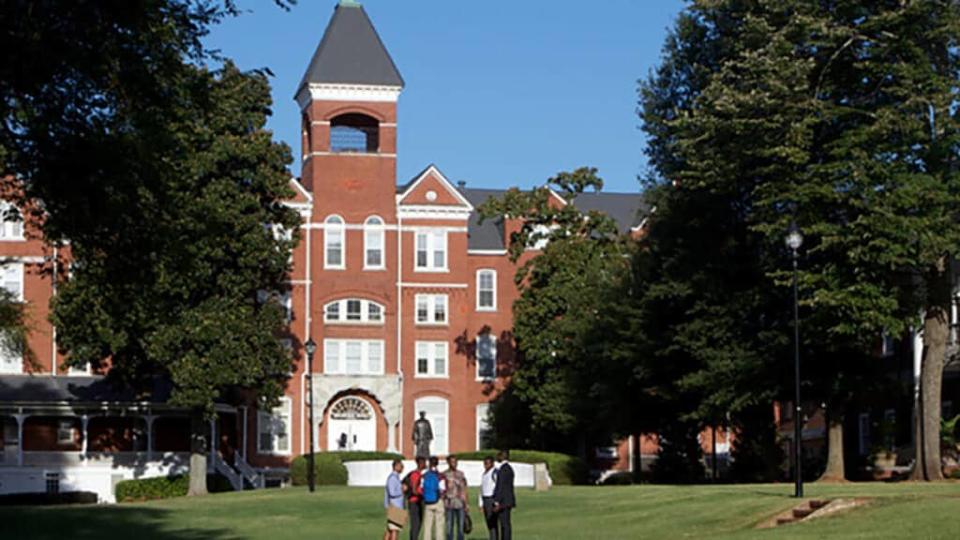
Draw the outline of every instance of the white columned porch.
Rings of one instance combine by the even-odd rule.
[[[88,445],[88,430],[89,418],[87,414],[83,414],[81,417],[81,448],[80,453],[81,461],[85,464],[87,463]]]
[[[22,413],[12,415],[16,419],[18,432],[17,441],[17,463],[18,467],[22,467],[24,464],[23,441],[23,424],[28,416]]]
[[[154,452],[154,441],[153,424],[156,417],[155,415],[143,415],[146,425],[146,439],[147,437],[146,446],[147,446],[146,451],[147,461],[152,461]]]
[[[217,446],[216,423],[216,416],[213,417],[215,418],[210,420],[210,447],[209,456],[212,464],[216,458]]]
[[[245,461],[247,457],[248,435],[248,407],[244,406],[241,407],[242,411],[241,443],[240,454]]]
[[[397,427],[388,421],[388,444],[387,451],[393,453],[398,453],[397,444]]]

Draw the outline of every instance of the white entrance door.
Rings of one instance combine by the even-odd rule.
[[[331,408],[327,427],[328,451],[377,451],[377,439],[376,420],[371,407],[367,402],[359,398],[348,396],[337,401]]]

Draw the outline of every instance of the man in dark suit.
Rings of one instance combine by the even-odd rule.
[[[514,486],[514,472],[509,462],[509,451],[504,450],[497,453],[498,466],[493,498],[494,510],[497,514],[500,528],[500,540],[512,540],[511,519],[511,511],[516,505]]]

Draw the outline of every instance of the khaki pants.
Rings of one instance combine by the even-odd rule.
[[[424,504],[424,516],[423,520],[424,540],[443,540],[445,537],[445,509],[442,502],[438,502],[431,504]]]

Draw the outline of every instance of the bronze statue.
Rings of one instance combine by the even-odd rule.
[[[430,423],[426,418],[426,413],[421,410],[419,419],[414,422],[412,436],[415,447],[415,458],[428,458],[431,456],[430,449],[430,445],[434,437]]]

